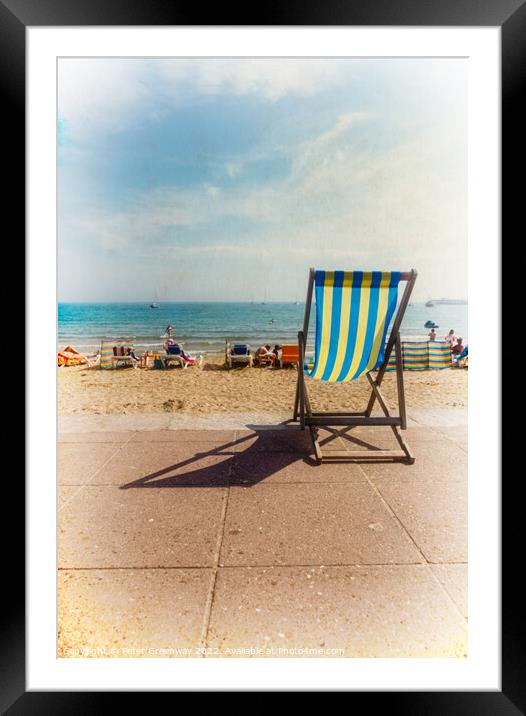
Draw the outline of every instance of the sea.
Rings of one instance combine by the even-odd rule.
[[[302,328],[305,308],[305,303],[195,302],[160,303],[154,309],[147,303],[59,303],[58,308],[58,348],[62,351],[68,344],[85,354],[99,351],[101,339],[118,338],[132,338],[138,352],[160,349],[166,339],[166,326],[173,325],[173,339],[184,344],[189,353],[214,353],[224,352],[225,340],[248,343],[255,349],[263,343],[278,344],[297,342],[297,333]],[[461,336],[466,346],[468,335],[468,304],[437,304],[429,308],[423,303],[413,303],[408,306],[401,329],[402,339],[426,338],[429,331],[424,325],[429,319],[437,324],[437,339],[442,339],[452,327],[457,336]],[[307,345],[307,350],[312,352],[315,336],[315,309],[313,305]]]

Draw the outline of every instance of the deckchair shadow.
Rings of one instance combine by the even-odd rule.
[[[326,271],[310,269],[303,328],[298,334],[300,359],[293,415],[294,421],[299,419],[301,430],[308,428],[317,462],[327,459],[404,461],[410,464],[414,463],[414,456],[399,431],[407,428],[400,333],[400,328],[417,276],[417,271],[401,272]],[[353,381],[365,374],[371,388],[371,394],[365,410],[358,412],[317,412],[313,410],[307,387],[308,380],[319,380],[333,383]],[[368,426],[390,426],[401,450],[359,450],[323,453],[318,437],[321,425],[337,434],[337,427]],[[380,388],[393,348],[395,355],[398,402],[398,415],[393,415]],[[315,357],[312,365],[305,366],[307,338],[313,293],[315,293],[316,315]],[[407,283],[397,310],[398,288],[401,281]],[[372,412],[377,400],[384,416],[373,416]],[[387,340],[387,332],[392,319],[392,326]],[[376,378],[371,377],[376,370]]]
[[[277,470],[299,461],[312,464],[311,460],[305,456],[305,444],[301,441],[305,435],[298,430],[294,431],[296,437],[286,436],[287,431],[275,431],[263,429],[207,450],[161,468],[120,486],[120,489],[147,488],[204,487],[223,487],[231,485],[253,486],[271,476]],[[271,446],[268,441],[271,432],[284,433],[281,444]],[[203,458],[224,456],[225,460],[207,465],[199,465]],[[242,466],[246,465],[246,471],[234,473],[233,469],[236,461]],[[243,452],[238,449],[245,444],[249,445]]]

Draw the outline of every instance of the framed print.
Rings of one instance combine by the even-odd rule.
[[[81,710],[84,691],[300,690],[386,691],[409,711],[516,713],[524,707],[512,601],[501,611],[501,519],[500,104],[502,90],[505,170],[518,161],[511,147],[521,119],[518,103],[525,12],[519,3],[486,7],[414,7],[355,9],[328,16],[329,6],[293,18],[286,9],[253,25],[199,25],[161,4],[133,2],[134,25],[113,6],[51,4],[37,7],[15,1],[0,5],[2,75],[13,170],[8,206],[22,215],[22,185],[25,181],[28,325],[23,349],[27,365],[26,614],[21,613],[23,578],[16,579],[5,647],[5,708],[14,713],[40,708]],[[517,187],[505,179],[504,214],[512,223]],[[25,556],[12,550],[13,574],[19,574]],[[19,484],[10,500],[23,511]],[[91,706],[105,695],[89,693]]]

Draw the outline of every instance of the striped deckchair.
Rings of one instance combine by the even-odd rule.
[[[116,347],[131,348],[133,351],[134,345],[133,341],[126,339],[104,339],[101,341],[100,362],[100,368],[105,369],[114,368],[114,362],[118,361],[118,357],[114,355],[113,348]],[[126,360],[125,356],[121,356],[122,362]]]
[[[316,327],[314,364],[311,369],[299,370],[293,416],[294,420],[300,419],[301,429],[309,428],[317,461],[321,462],[324,458],[381,459],[403,459],[412,463],[414,458],[398,429],[406,429],[405,401],[403,383],[403,366],[399,330],[417,275],[416,271],[400,272],[327,271],[310,269],[303,329],[298,335],[300,366],[305,365],[305,352],[313,292],[316,300]],[[366,409],[361,412],[338,412],[322,413],[313,411],[308,394],[306,377],[327,382],[345,382],[355,380],[362,375],[366,376],[371,387],[371,395]],[[323,425],[336,434],[335,426],[391,426],[401,450],[331,451],[323,456],[318,440],[318,428]],[[398,394],[398,416],[392,416],[379,388],[394,347],[395,351]],[[384,414],[381,418],[371,415],[376,399]],[[397,309],[399,282],[405,282],[405,289]],[[378,371],[376,379],[371,378],[372,371]],[[387,332],[392,319],[392,326],[388,339]]]

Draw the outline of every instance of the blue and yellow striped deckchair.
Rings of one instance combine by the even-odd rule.
[[[318,463],[325,457],[382,458],[402,458],[412,463],[414,459],[398,430],[406,428],[402,357],[399,330],[416,278],[416,271],[405,272],[359,271],[329,271],[310,269],[303,331],[299,332],[300,365],[304,365],[305,350],[313,292],[316,300],[316,329],[314,365],[309,369],[299,370],[294,410],[294,420],[300,418],[301,429],[309,426]],[[331,451],[329,455],[323,456],[317,439],[317,426],[389,425],[396,436],[402,451],[356,451],[350,452]],[[352,381],[364,375],[368,378],[372,391],[367,408],[362,412],[320,413],[312,411],[305,378],[335,383]],[[392,416],[380,391],[380,385],[394,347],[395,348],[398,389],[399,416]],[[377,399],[384,413],[384,417],[372,417],[371,412]],[[400,282],[405,282],[405,289],[398,308],[398,289]],[[371,376],[371,371],[379,371],[375,381]],[[386,334],[392,321],[389,339]]]
[[[133,351],[134,345],[133,341],[126,339],[104,339],[101,341],[100,362],[100,369],[106,369],[113,368],[120,358],[114,355],[113,348],[116,347],[131,348]],[[124,356],[121,357],[121,362],[125,362],[127,360]]]

